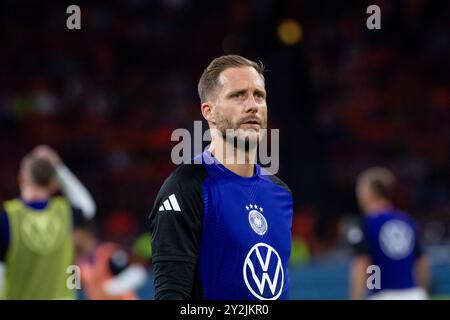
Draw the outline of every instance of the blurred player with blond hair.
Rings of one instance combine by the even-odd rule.
[[[355,256],[351,264],[350,281],[351,299],[357,299],[410,300],[422,300],[427,298],[426,290],[429,280],[428,262],[421,248],[416,224],[410,216],[394,207],[392,199],[396,181],[394,175],[387,169],[380,167],[374,167],[361,173],[357,179],[356,193],[359,204],[365,215],[364,220],[360,227],[351,228],[348,234],[348,240],[353,245]],[[367,286],[368,275],[367,270],[370,265],[378,266],[380,271],[380,286],[372,289]]]
[[[75,246],[72,231],[75,226],[83,225],[95,215],[95,204],[89,192],[63,163],[57,153],[47,146],[39,146],[24,157],[21,163],[18,179],[20,190],[20,197],[5,202],[3,208],[0,212],[0,261],[5,263],[5,276],[3,290],[0,294],[3,299],[28,299],[32,300],[63,299],[76,299],[76,292],[67,287],[68,267],[74,263]],[[59,187],[64,195],[54,195]]]

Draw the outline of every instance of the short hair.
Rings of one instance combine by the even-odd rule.
[[[383,167],[373,167],[362,172],[358,177],[358,184],[363,183],[368,183],[374,193],[381,198],[391,200],[393,196],[396,185],[396,180],[394,174],[389,170]]]
[[[32,183],[36,185],[41,187],[48,188],[56,178],[56,171],[50,160],[42,157],[37,157],[32,154],[27,154],[23,159],[21,163],[21,170],[25,171],[28,173]]]
[[[264,76],[263,74],[265,69],[264,65],[260,62],[255,62],[251,60],[245,58],[239,55],[225,55],[214,59],[203,72],[198,84],[198,92],[202,103],[206,102],[209,95],[214,92],[217,86],[219,77],[222,72],[230,68],[253,67],[261,76],[264,80]]]

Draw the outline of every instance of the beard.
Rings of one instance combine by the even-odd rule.
[[[233,121],[225,117],[221,114],[216,114],[215,118],[216,129],[221,136],[223,140],[229,143],[232,143],[234,148],[248,151],[250,149],[257,146],[262,139],[265,132],[267,128],[267,116],[261,118],[259,128],[257,129],[249,128],[251,129],[242,129],[241,126],[247,121],[247,117],[242,118],[237,121]]]

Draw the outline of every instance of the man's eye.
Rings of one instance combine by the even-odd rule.
[[[244,96],[244,94],[242,93],[236,93],[231,96],[233,97],[240,98]]]

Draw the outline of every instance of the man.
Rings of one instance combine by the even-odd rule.
[[[144,264],[139,262],[119,245],[111,242],[99,242],[91,231],[85,228],[77,230],[76,234],[78,247],[80,252],[77,260],[77,264],[80,268],[81,274],[81,281],[84,295],[90,300],[135,300],[140,299],[136,291],[145,284],[147,277],[147,270]]]
[[[95,215],[95,204],[87,190],[61,161],[58,155],[53,150],[46,146],[40,146],[24,157],[21,163],[18,180],[20,188],[20,198],[10,200],[5,202],[3,212],[0,211],[0,261],[4,261],[6,267],[3,299],[75,299],[77,293],[67,287],[68,267],[74,263],[74,244],[72,230],[75,225],[83,225]],[[65,196],[53,195],[58,187],[58,182]]]
[[[362,226],[351,228],[348,234],[348,240],[354,246],[355,256],[351,265],[350,282],[351,296],[354,300],[363,298],[397,300],[426,299],[426,290],[429,284],[428,262],[421,249],[419,242],[419,237],[416,225],[410,217],[393,206],[392,197],[395,186],[395,178],[389,170],[379,167],[375,167],[361,173],[357,180],[356,195],[361,208],[365,215]],[[371,274],[376,275],[371,272],[367,273],[368,267],[372,265],[378,266],[380,272],[379,276],[380,282],[377,288],[377,280],[370,284],[372,288],[368,288],[367,281]]]
[[[178,167],[164,183],[156,199],[150,218],[150,226],[152,238],[152,258],[156,299],[197,299],[260,300],[289,299],[289,289],[288,264],[291,250],[292,196],[288,187],[280,180],[255,164],[255,150],[264,130],[267,126],[267,110],[265,85],[262,65],[236,55],[226,55],[213,60],[203,73],[198,84],[202,113],[212,131],[210,148],[195,158],[195,164],[184,164]]]

